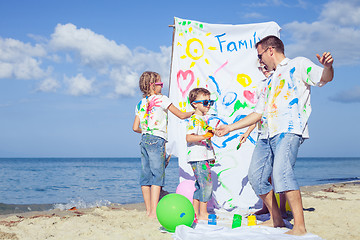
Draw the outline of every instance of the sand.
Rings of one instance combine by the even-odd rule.
[[[157,220],[146,218],[144,204],[129,204],[125,205],[113,204],[109,206],[87,209],[61,210],[57,209],[49,211],[43,211],[13,214],[0,216],[0,239],[172,239],[172,235],[168,233],[163,233],[159,230],[161,226]],[[315,186],[302,187],[302,191],[305,219],[308,232],[315,234],[325,239],[360,239],[360,229],[358,225],[360,222],[360,182],[330,184]],[[293,219],[289,222],[293,223]]]

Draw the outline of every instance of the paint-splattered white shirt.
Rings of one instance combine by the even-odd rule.
[[[323,70],[323,68],[316,65],[308,59],[303,57],[298,57],[294,59],[285,58],[277,67],[276,70],[268,80],[266,86],[263,90],[254,111],[262,115],[261,124],[261,133],[260,138],[265,139],[281,133],[292,133],[300,135],[304,138],[309,138],[308,125],[308,120],[311,113],[310,94],[310,86],[321,86],[320,82]]]
[[[147,98],[143,98],[137,105],[135,109],[135,113],[140,119],[140,125],[142,130],[142,134],[149,134],[161,137],[167,140],[167,128],[168,112],[168,108],[172,103],[170,99],[166,96],[162,95],[153,95]]]
[[[204,140],[196,142],[188,142],[187,144],[187,148],[188,152],[187,157],[188,162],[208,160],[214,159],[213,146],[212,148],[211,140],[207,139],[208,140]],[[207,131],[207,126],[208,126],[207,122],[208,116],[201,116],[194,114],[190,117],[187,127],[187,131],[186,134],[204,135]]]

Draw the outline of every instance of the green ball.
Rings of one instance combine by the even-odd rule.
[[[160,223],[164,228],[170,232],[175,232],[176,227],[180,225],[185,225],[191,227],[195,217],[195,212],[192,204],[189,199],[182,195],[174,193],[175,194],[169,194],[163,197],[159,202],[157,206],[156,211],[157,218]]]

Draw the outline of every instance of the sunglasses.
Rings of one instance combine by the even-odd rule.
[[[258,58],[261,62],[262,58],[262,55],[270,48],[276,48],[274,47],[270,46],[268,47],[260,54],[258,54]]]
[[[215,100],[197,100],[199,101],[194,101],[191,103],[202,103],[204,107],[211,106],[213,106],[215,102]]]
[[[156,83],[152,83],[152,84],[161,86],[162,88],[164,84],[163,82],[154,82]]]

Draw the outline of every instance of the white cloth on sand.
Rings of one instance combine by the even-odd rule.
[[[224,240],[228,239],[235,240],[243,240],[247,239],[256,240],[262,240],[266,239],[273,240],[323,240],[319,236],[309,233],[303,236],[296,236],[285,234],[289,229],[285,228],[275,228],[257,225],[255,226],[244,226],[233,229],[227,227],[215,225],[198,224],[195,229],[185,226],[186,225],[177,226],[175,232],[172,237],[177,240],[216,240],[220,239]]]

